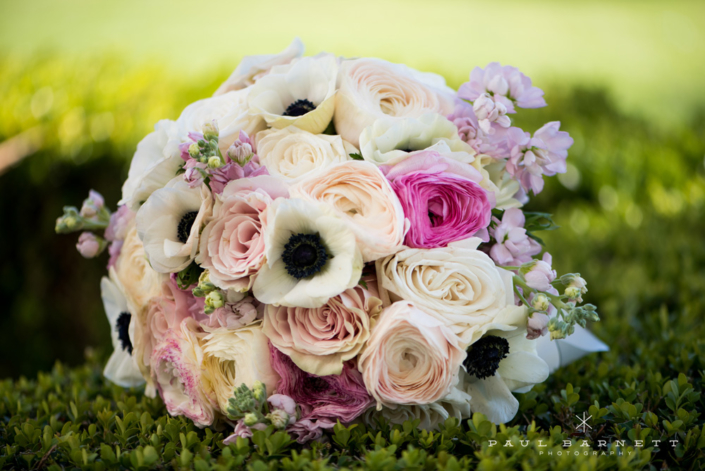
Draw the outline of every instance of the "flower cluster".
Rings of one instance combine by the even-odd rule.
[[[534,232],[553,227],[548,215],[522,211],[529,192],[541,192],[544,177],[563,171],[571,137],[550,122],[532,135],[512,126],[511,117],[518,109],[544,106],[543,93],[515,68],[493,64],[475,71],[456,93],[441,77],[377,59],[345,59],[326,54],[304,58],[298,41],[280,55],[247,58],[213,97],[191,104],[176,121],[162,120],[137,147],[117,211],[110,213],[100,195],[92,191],[80,210],[68,206],[55,227],[59,233],[82,231],[77,248],[84,257],[95,257],[109,246],[108,276],[100,282],[115,349],[104,375],[125,388],[146,382],[146,395],[160,394],[171,415],[184,415],[200,426],[230,424],[236,437],[270,426],[291,432],[302,442],[318,438],[338,421],[419,418],[428,429],[450,416],[461,418],[479,411],[498,424],[510,420],[519,410],[513,392],[525,392],[548,377],[548,366],[537,354],[536,339],[545,333],[560,339],[588,320],[599,320],[592,305],[581,306],[586,282],[575,273],[558,277]]]

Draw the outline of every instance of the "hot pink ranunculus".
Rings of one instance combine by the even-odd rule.
[[[328,428],[338,420],[344,423],[349,423],[360,415],[373,404],[373,398],[368,394],[361,375],[353,362],[346,362],[340,375],[318,376],[307,373],[296,366],[289,357],[270,345],[271,361],[271,367],[282,377],[276,389],[276,393],[286,395],[293,399],[301,409],[301,415],[300,420],[314,429],[321,426]]]
[[[382,170],[390,181],[401,203],[406,217],[410,222],[410,227],[405,240],[406,245],[415,248],[433,248],[446,246],[450,242],[466,239],[471,236],[480,237],[484,242],[489,240],[487,229],[491,219],[491,211],[495,198],[479,185],[482,176],[474,167],[445,157],[434,151],[422,151],[413,154],[403,161],[393,166],[382,166]]]
[[[266,209],[275,198],[288,196],[288,190],[280,181],[269,175],[235,180],[227,184],[221,195],[217,195],[212,217],[202,232],[200,239],[200,252],[196,260],[203,268],[208,269],[211,282],[222,289],[233,289],[243,292],[251,288],[255,275],[264,261],[264,240],[261,235],[266,225]]]

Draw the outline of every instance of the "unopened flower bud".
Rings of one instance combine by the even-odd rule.
[[[193,143],[188,147],[188,152],[191,157],[197,159],[200,153],[200,149],[198,145],[199,144]]]
[[[259,422],[259,420],[256,414],[252,413],[248,413],[244,415],[244,421],[245,425],[249,426],[253,426]]]
[[[574,300],[580,302],[582,301],[581,296],[581,292],[580,288],[572,286],[569,287],[565,289],[565,294],[570,300]]]
[[[219,131],[217,123],[218,121],[214,120],[208,123],[204,123],[202,127],[204,139],[207,141],[214,140],[218,140],[219,135]]]
[[[104,208],[104,199],[101,194],[93,190],[89,190],[89,197],[84,201],[80,211],[80,215],[85,218],[93,218],[97,216],[100,211]]]
[[[251,145],[247,143],[243,143],[239,141],[237,141],[227,149],[227,153],[228,157],[242,167],[244,167],[251,159],[254,154]]]
[[[219,168],[221,167],[225,164],[219,156],[213,156],[208,159],[208,167],[211,168]]]
[[[266,400],[266,386],[260,381],[255,381],[254,385],[253,386],[253,394],[256,400],[262,403]]]
[[[288,425],[289,419],[289,415],[284,410],[278,409],[268,414],[265,418],[269,419],[273,426],[277,429],[284,429]]]
[[[93,258],[100,254],[106,245],[106,242],[91,232],[83,232],[79,237],[76,247],[80,254],[85,258]]]
[[[224,298],[222,294],[218,291],[212,291],[205,297],[205,306],[204,311],[206,314],[210,314],[217,309],[224,305]]]
[[[538,311],[547,311],[550,303],[547,296],[543,294],[539,293],[540,294],[536,295],[532,301],[532,307]]]

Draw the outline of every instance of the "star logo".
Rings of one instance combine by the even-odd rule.
[[[581,433],[585,433],[589,428],[591,431],[592,427],[586,422],[592,418],[592,416],[591,415],[586,417],[587,412],[584,412],[582,418],[578,416],[574,416],[580,421],[580,423],[577,427],[577,430],[583,432]]]

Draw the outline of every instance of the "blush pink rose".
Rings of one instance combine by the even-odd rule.
[[[196,260],[203,268],[208,269],[211,282],[222,289],[234,289],[241,292],[249,290],[254,282],[254,277],[264,261],[264,240],[261,235],[266,225],[266,209],[276,197],[288,197],[288,191],[281,181],[267,175],[236,180],[228,183],[221,194],[216,196],[212,217],[202,232],[200,239],[200,252]]]
[[[440,321],[423,312],[408,301],[398,301],[382,312],[369,340],[358,361],[367,390],[376,399],[379,409],[384,405],[394,408],[396,404],[418,405],[433,403],[444,397],[458,381],[458,372],[466,355],[458,337]]]
[[[371,326],[382,308],[382,301],[373,295],[366,289],[359,285],[331,298],[323,307],[310,309],[306,308],[266,305],[262,329],[275,347],[289,356],[296,365],[306,372],[320,376],[342,373],[344,362],[354,358],[358,354],[369,337]]]
[[[403,161],[393,166],[380,167],[389,180],[401,203],[406,217],[410,222],[410,227],[405,240],[406,245],[415,248],[428,248],[445,247],[448,243],[476,236],[485,241],[489,240],[487,229],[491,219],[491,210],[494,203],[494,197],[479,185],[482,177],[474,167],[447,158],[434,151],[422,151],[413,154]]]

